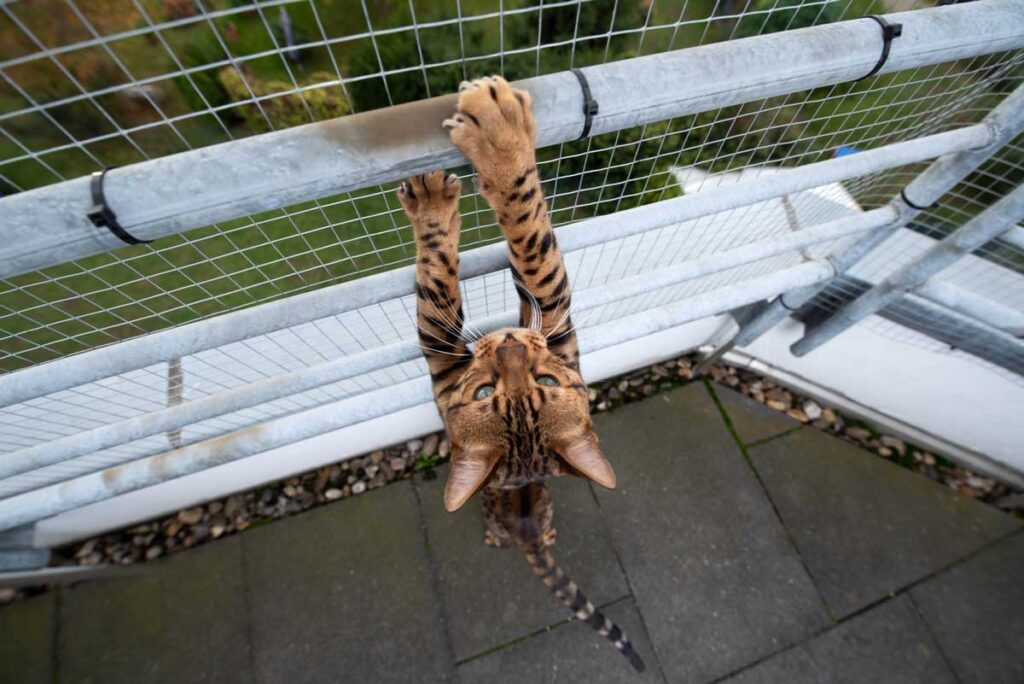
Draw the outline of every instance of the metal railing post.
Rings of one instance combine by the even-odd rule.
[[[990,142],[982,147],[949,154],[938,159],[912,181],[890,203],[899,213],[900,219],[893,224],[878,229],[852,245],[829,257],[836,269],[837,275],[842,275],[891,235],[907,224],[925,208],[933,205],[944,195],[1005,145],[1024,129],[1024,86],[1019,86],[984,118],[983,122],[991,132]],[[784,293],[764,307],[762,311],[742,327],[731,341],[721,346],[699,364],[695,370],[701,372],[732,348],[747,346],[805,304],[827,287],[825,284]]]
[[[835,311],[821,323],[807,329],[803,337],[790,347],[795,356],[803,356],[891,302],[925,284],[933,276],[959,259],[1012,228],[1024,215],[1024,185],[1021,185],[956,231],[928,249],[916,259],[896,271],[859,298]]]

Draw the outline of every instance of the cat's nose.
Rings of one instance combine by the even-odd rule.
[[[525,345],[513,339],[509,342],[506,338],[498,347],[496,351],[496,359],[500,370],[504,372],[518,370],[526,366],[526,349]]]
[[[508,332],[500,344],[503,346],[517,344],[519,343],[511,332]]]

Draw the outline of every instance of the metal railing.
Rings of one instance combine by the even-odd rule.
[[[4,338],[10,370],[0,379],[0,531],[431,401],[414,331],[411,250],[385,183],[437,167],[464,164],[438,125],[454,102],[446,95],[264,133],[130,164],[106,174],[106,197],[125,229],[154,245],[118,249],[117,239],[85,218],[93,199],[86,177],[38,187],[0,199],[0,277],[8,279],[0,300],[14,329]],[[750,10],[732,18],[724,40],[676,50],[676,32],[650,55],[642,47],[658,29],[710,28],[723,17],[657,22],[657,2],[650,3],[640,28],[614,25],[598,37],[579,34],[586,2],[555,3],[575,15],[575,33],[565,42],[538,31],[535,75],[520,84],[532,92],[538,123],[541,173],[574,287],[574,315],[585,355],[699,319],[771,300],[733,342],[744,345],[801,306],[830,306],[825,296],[897,255],[902,261],[867,283],[893,294],[860,299],[851,317],[879,310],[909,289],[888,271],[916,261],[949,232],[942,221],[985,222],[987,205],[1000,212],[1002,231],[1015,219],[997,199],[1021,181],[1017,142],[1024,122],[1024,0],[981,1],[884,15],[903,29],[875,77],[851,87],[878,63],[884,42],[877,22],[861,18],[742,38],[744,19],[771,20],[775,11]],[[1014,337],[1024,306],[1024,250],[987,232],[964,248],[977,251],[970,280],[932,279],[904,301],[929,308],[957,339],[974,338],[972,353],[1016,373],[1021,342]],[[495,225],[472,193],[465,198],[461,272],[469,324],[484,331],[511,322],[517,305]],[[519,8],[369,31],[350,40],[324,35],[297,49],[324,49],[369,40],[385,86],[399,76],[421,76],[430,96],[432,70],[475,65],[485,59],[431,60],[423,52],[422,32],[497,18],[500,24],[546,10]],[[11,83],[24,65],[144,36],[160,41],[167,31],[244,15],[227,8],[206,8],[197,15],[159,22],[147,15],[144,27],[0,60],[0,73]],[[542,74],[541,55],[565,48],[574,56],[589,40],[605,44],[605,57],[582,67],[600,107],[589,140],[576,142],[585,121],[578,80],[562,67]],[[205,101],[199,111],[217,117],[240,106],[266,112],[275,100],[309,108],[307,95],[322,87],[352,88],[370,78],[344,76],[339,67],[335,81],[305,85],[288,69],[293,87],[217,106]],[[58,107],[102,100],[85,87],[52,103],[23,96],[31,112],[57,122]],[[382,45],[413,36],[420,51],[410,67],[385,68]],[[614,38],[637,41],[632,57],[607,60]],[[193,116],[163,116],[152,128],[177,130]],[[26,145],[6,128],[18,112],[0,112],[0,129],[16,147]],[[67,293],[85,275],[100,283],[97,290]],[[52,147],[50,156],[89,147],[69,133],[74,143]],[[198,79],[203,69],[174,67],[172,78]],[[249,8],[272,35],[265,2]],[[825,11],[835,4],[815,1],[790,8]],[[511,61],[521,46],[503,44],[496,54]],[[19,162],[47,160],[46,154],[23,150]],[[284,60],[288,50],[273,36],[271,54]],[[208,67],[244,71],[240,59]],[[193,264],[214,269],[209,277],[192,277]],[[322,282],[305,280],[314,269],[329,274]],[[913,231],[918,221],[934,234]],[[169,274],[186,282],[167,286]],[[952,196],[948,207],[929,206]]]

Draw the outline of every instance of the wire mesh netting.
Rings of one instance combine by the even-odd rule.
[[[49,0],[0,5],[0,182],[4,193],[16,193],[116,166],[454,91],[461,80],[495,72],[513,79],[930,4],[914,1],[899,6],[872,0],[571,0],[537,3],[515,0],[364,2],[274,0],[265,2],[153,0]],[[412,263],[414,252],[410,231],[391,187],[380,185],[210,226],[8,279],[0,285],[0,372],[10,372],[133,337]],[[1018,51],[929,66],[704,112],[539,150],[539,168],[555,226],[632,208],[726,183],[976,123],[1024,80],[1024,54]],[[924,167],[924,163],[867,176],[591,247],[569,257],[575,291],[609,286],[626,277],[884,205]],[[194,400],[275,375],[414,337],[414,300],[405,297],[180,359],[184,400]],[[1,450],[10,452],[168,406],[168,364],[159,364],[0,410]],[[989,205],[1021,179],[1024,145],[1019,138],[866,261],[859,276],[875,282]],[[422,361],[410,362],[189,426],[175,439],[188,443],[421,375]],[[786,268],[842,246],[833,241],[583,311],[576,324],[589,327]],[[957,278],[958,286],[1024,309],[1024,249],[1000,240],[985,247]],[[11,491],[167,449],[167,436],[156,435],[2,483]],[[477,319],[516,308],[516,296],[505,273],[465,281],[467,316]],[[501,239],[496,218],[467,181],[462,202],[464,250]]]

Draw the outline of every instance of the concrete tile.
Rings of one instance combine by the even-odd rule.
[[[729,416],[739,438],[746,445],[766,439],[796,428],[801,427],[801,423],[783,413],[770,408],[729,388],[716,384],[712,388]]]
[[[446,467],[439,470],[437,480],[417,482],[427,527],[429,542],[438,567],[441,593],[450,622],[450,632],[457,661],[465,659],[568,618],[569,612],[534,575],[523,555],[516,549],[496,549],[483,544],[485,527],[479,495],[452,515],[444,509],[442,495],[448,471]],[[555,510],[554,525],[558,532],[557,544],[551,549],[555,559],[596,606],[628,595],[629,590],[588,484],[582,478],[564,477],[550,481]]]
[[[409,482],[401,482],[253,530],[242,535],[256,681],[295,684],[306,682],[439,682],[454,679],[454,671],[439,602],[435,590],[415,494]]]
[[[771,658],[727,680],[727,684],[857,684],[868,682],[883,682],[887,684],[957,684],[955,679],[938,648],[907,596],[884,603],[796,647]]]
[[[1024,681],[1024,585],[1021,574],[1024,570],[1024,534],[1018,533],[914,588],[910,593],[963,684],[1018,684]]]
[[[626,599],[608,608],[605,614],[620,626],[644,660],[647,669],[642,673],[637,673],[623,656],[605,639],[597,635],[589,626],[574,620],[463,664],[458,667],[459,680],[464,684],[500,682],[504,684],[538,684],[548,682],[586,682],[594,684],[662,681],[657,663],[632,600]]]
[[[53,680],[54,666],[53,649],[56,630],[57,596],[55,591],[0,607],[0,681],[21,684],[50,684]]]
[[[129,682],[251,682],[239,538],[230,538],[153,563],[141,576],[86,582],[63,591],[60,599],[59,678],[61,682]]]
[[[828,624],[828,619],[815,590],[763,492],[724,423],[722,417],[703,384],[694,384],[596,417],[597,431],[618,475],[619,487],[615,492],[599,491],[598,497],[649,632],[669,681],[708,682],[806,637]]]
[[[1013,518],[840,440],[812,430],[802,430],[750,449],[753,461],[813,577],[835,617],[845,616],[935,571],[1020,526]]]

